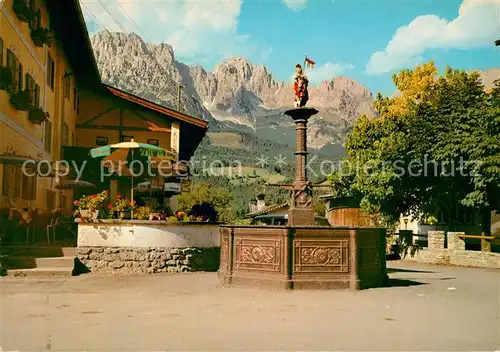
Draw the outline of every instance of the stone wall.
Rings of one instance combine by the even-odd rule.
[[[147,248],[127,247],[78,247],[78,257],[82,263],[86,265],[92,272],[103,272],[121,274],[145,274],[167,272],[212,271],[217,271],[219,267],[220,257],[220,252],[219,248],[176,248],[154,247]]]
[[[500,268],[500,253],[465,250],[465,242],[457,236],[464,234],[460,232],[448,232],[447,236],[448,242],[448,248],[444,247],[445,239],[444,232],[440,231],[429,231],[429,247],[418,251],[413,257],[409,256],[406,259],[429,264],[450,265],[487,268]]]

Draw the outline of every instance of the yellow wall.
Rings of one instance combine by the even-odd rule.
[[[15,151],[17,155],[28,156],[34,158],[54,161],[60,157],[61,143],[61,131],[64,120],[69,128],[69,144],[71,144],[71,134],[75,132],[74,127],[76,112],[73,108],[73,89],[75,83],[73,78],[71,84],[71,100],[63,99],[63,74],[71,70],[56,40],[53,40],[51,47],[37,47],[31,39],[29,25],[19,20],[12,9],[13,0],[5,0],[0,8],[0,36],[4,44],[3,53],[3,64],[6,65],[6,50],[10,49],[16,55],[23,67],[23,75],[29,72],[40,87],[40,108],[49,113],[52,126],[52,143],[50,153],[44,150],[43,126],[31,123],[28,119],[28,112],[17,111],[9,102],[9,94],[5,91],[0,89],[0,154],[4,154],[9,151]],[[37,200],[28,202],[22,199],[13,199],[17,206],[24,206],[29,205],[41,209],[46,209],[46,190],[52,188],[54,183],[50,178],[38,178],[37,183]],[[55,63],[55,82],[53,91],[47,84],[47,56],[49,52]],[[41,23],[42,27],[48,27],[48,16],[45,8],[40,1],[36,1],[36,5],[41,11],[42,16]],[[0,196],[0,208],[7,207],[9,203],[7,196]],[[60,200],[63,192],[57,191],[56,196],[56,206],[60,206]],[[3,175],[3,168],[0,164],[0,181]],[[66,195],[71,196],[71,191],[65,191]],[[23,78],[23,90],[25,87],[24,76]]]

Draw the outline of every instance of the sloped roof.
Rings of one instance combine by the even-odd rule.
[[[173,118],[182,122],[188,123],[195,126],[206,129],[208,126],[208,121],[171,109],[153,102],[145,99],[133,94],[119,89],[110,85],[104,84],[105,88],[115,96],[128,101],[142,106]]]
[[[275,204],[267,207],[259,211],[251,213],[246,214],[245,217],[246,218],[252,218],[257,216],[266,214],[273,211],[279,210],[283,208],[287,207],[290,205],[288,203],[284,203],[282,204]]]

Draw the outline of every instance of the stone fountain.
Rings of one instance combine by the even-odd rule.
[[[219,279],[223,286],[241,286],[262,287],[278,289],[358,289],[381,286],[387,282],[385,251],[385,229],[365,227],[328,227],[315,225],[312,198],[313,187],[307,178],[307,124],[310,117],[318,113],[317,109],[305,107],[307,100],[307,80],[298,69],[295,84],[296,108],[286,111],[286,115],[292,118],[296,126],[296,176],[292,185],[281,185],[290,191],[291,195],[287,226],[240,226],[226,225],[220,227],[221,251],[220,258]]]

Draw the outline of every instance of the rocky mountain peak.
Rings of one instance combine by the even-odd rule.
[[[97,61],[103,80],[112,85],[167,106],[177,108],[178,85],[182,84],[181,102],[185,112],[209,120],[212,127],[259,131],[275,129],[282,126],[291,126],[291,122],[282,115],[283,110],[293,105],[293,92],[290,82],[277,81],[265,66],[257,65],[242,57],[232,57],[218,63],[211,73],[199,65],[189,66],[177,61],[172,46],[165,43],[159,44],[149,44],[136,34],[113,33],[105,31],[94,35],[91,39]],[[330,136],[337,134],[337,126],[344,126],[347,120],[350,124],[360,114],[374,114],[371,94],[366,88],[348,77],[335,77],[319,85],[310,87],[310,105],[320,109],[320,116],[325,122],[318,125],[317,139],[321,141],[319,146],[331,140],[338,140]],[[275,132],[272,137],[279,140],[280,134]],[[319,137],[325,128],[329,130],[325,132],[323,139]],[[290,134],[283,129],[285,135]]]

